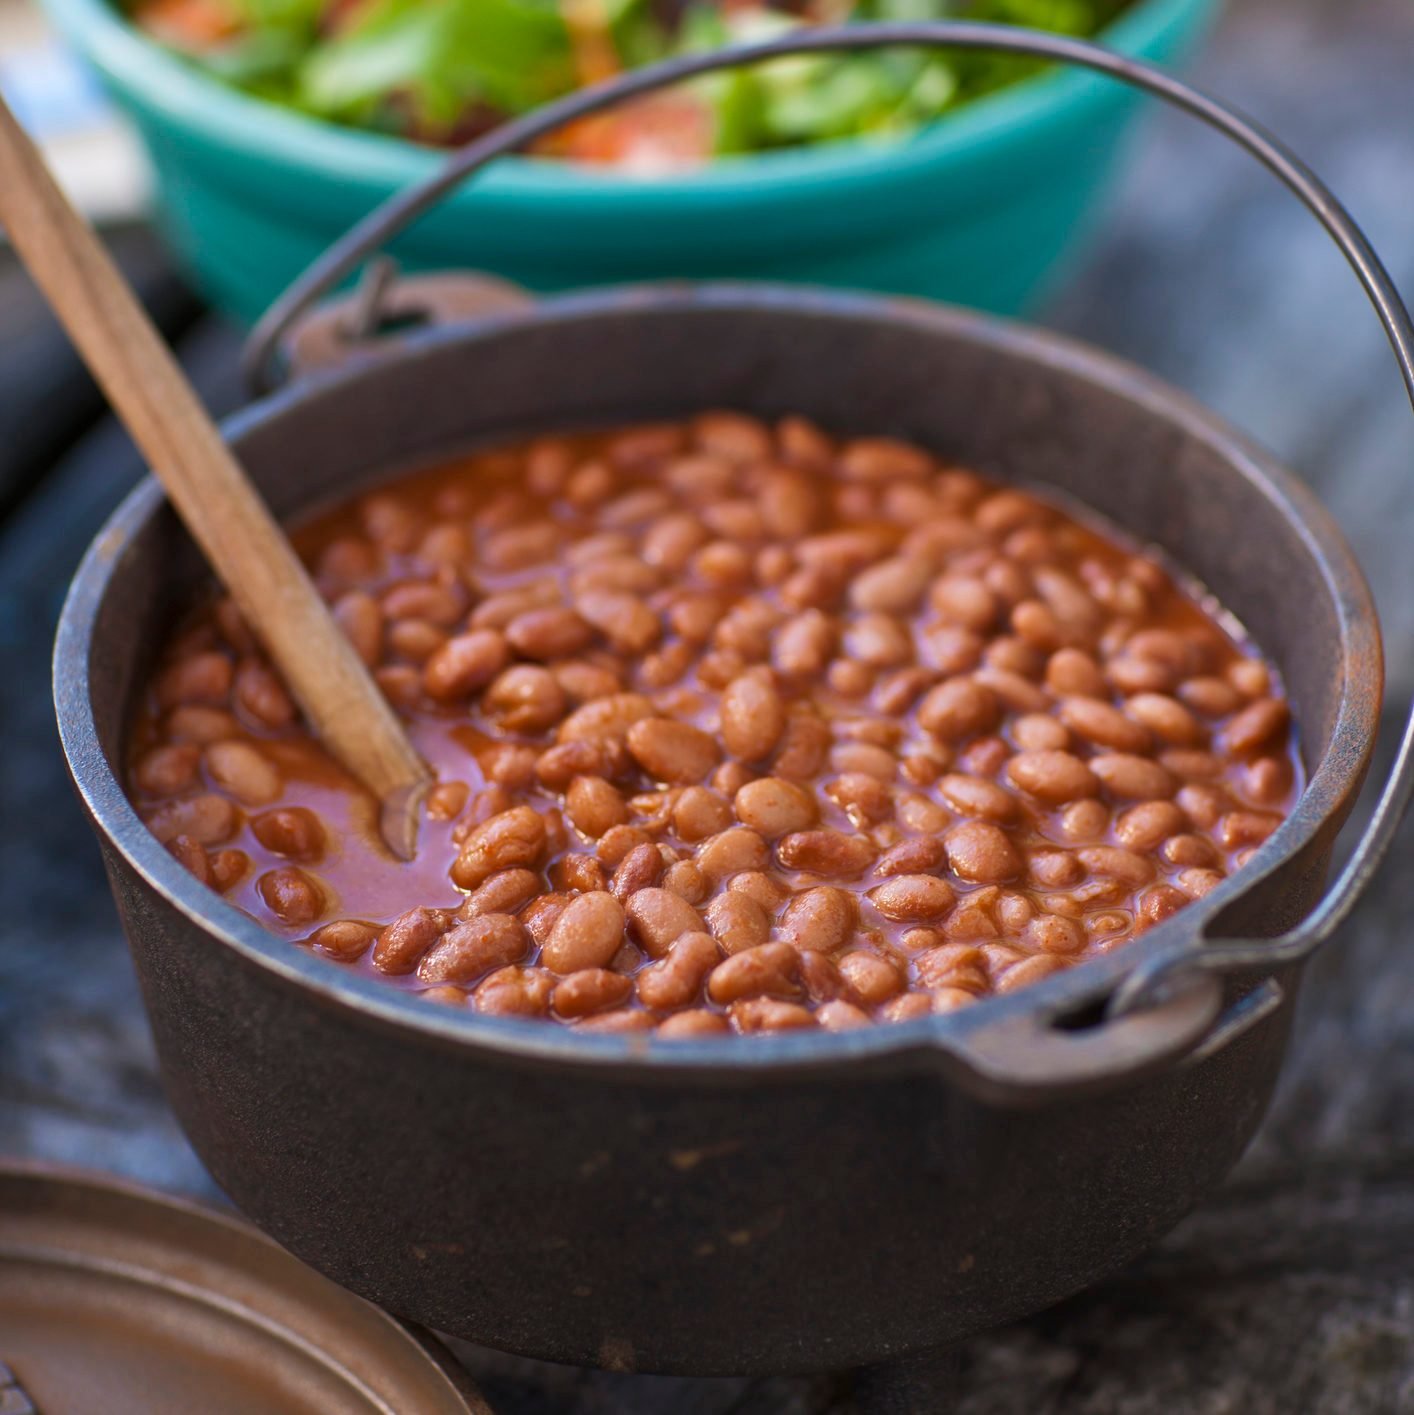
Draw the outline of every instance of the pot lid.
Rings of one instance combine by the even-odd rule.
[[[490,1409],[443,1347],[325,1279],[245,1224],[163,1195],[102,1177],[45,1166],[0,1165],[0,1415],[301,1415],[490,1415]]]

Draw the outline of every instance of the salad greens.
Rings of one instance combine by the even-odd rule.
[[[575,87],[671,55],[772,37],[807,24],[961,18],[1020,24],[1084,37],[1107,25],[1129,0],[745,0],[367,0],[129,0],[137,24],[232,85],[314,116],[432,143],[456,143]],[[1036,70],[1036,62],[1013,56],[892,50],[849,56],[806,56],[701,79],[683,89],[577,125],[546,151],[572,158],[656,171],[693,165],[719,155],[857,137],[900,134]]]

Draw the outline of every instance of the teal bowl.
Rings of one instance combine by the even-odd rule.
[[[983,99],[904,140],[847,142],[726,159],[681,176],[645,181],[538,158],[507,158],[417,224],[393,248],[409,269],[470,268],[491,271],[536,291],[662,278],[751,278],[843,286],[935,298],[1004,314],[1020,313],[1036,300],[1082,245],[1140,99],[1101,77],[1072,70],[1051,72]],[[435,169],[440,155],[407,142],[321,123],[227,88],[143,37],[103,0],[41,0],[62,35],[93,65],[117,104],[135,123],[156,168],[160,221],[181,263],[213,303],[244,322],[252,321],[330,242],[381,201]],[[1178,64],[1201,39],[1220,0],[1141,0],[1104,33],[1104,42],[1123,53],[1161,63]]]

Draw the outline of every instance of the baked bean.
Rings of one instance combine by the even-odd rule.
[[[796,1030],[818,1026],[814,1012],[798,1004],[765,997],[746,999],[733,1003],[730,1008],[731,1018],[742,1034],[764,1031]]]
[[[1215,718],[1225,717],[1237,711],[1243,704],[1243,695],[1224,679],[1216,677],[1195,677],[1187,680],[1179,686],[1178,695],[1183,702],[1194,711],[1204,716]]]
[[[224,709],[189,703],[172,709],[165,719],[165,734],[168,741],[174,744],[193,744],[201,746],[238,735],[241,729],[235,717]]]
[[[1080,849],[1077,853],[1081,862],[1092,874],[1121,880],[1135,886],[1147,883],[1153,878],[1154,866],[1148,857],[1133,850],[1110,846],[1095,846]]]
[[[385,697],[393,707],[408,715],[417,710],[422,693],[422,678],[418,670],[410,665],[400,664],[385,664],[374,671],[374,679]]]
[[[785,732],[787,721],[785,707],[773,683],[764,674],[750,673],[734,679],[723,694],[721,713],[721,731],[726,750],[734,757],[746,762],[761,761],[769,757]]]
[[[654,887],[641,889],[629,897],[625,910],[630,930],[644,951],[652,958],[664,957],[673,942],[684,934],[703,931],[703,921],[696,909],[680,896],[667,889]]]
[[[477,1011],[488,1015],[523,1016],[543,1016],[547,1010],[555,985],[553,977],[541,969],[511,966],[494,971],[476,987],[471,996]]]
[[[582,893],[607,889],[610,883],[602,864],[591,856],[584,854],[567,854],[560,857],[550,868],[549,875],[551,884],[559,891]]]
[[[203,758],[206,769],[215,783],[245,805],[266,805],[279,798],[285,786],[279,770],[260,749],[251,743],[237,740],[210,744],[205,750]]]
[[[1137,693],[1126,701],[1125,710],[1134,720],[1147,729],[1160,741],[1179,746],[1200,746],[1207,741],[1207,731],[1188,708],[1173,697],[1157,693]]]
[[[167,844],[180,835],[185,835],[204,846],[212,846],[228,842],[240,827],[241,813],[230,800],[210,793],[202,794],[165,803],[145,817],[147,825],[160,842]]]
[[[747,827],[769,840],[807,829],[816,819],[817,809],[813,798],[800,787],[782,778],[768,777],[743,785],[735,796],[733,804],[737,818]]]
[[[705,839],[729,827],[732,820],[732,810],[726,801],[705,787],[689,785],[676,799],[672,808],[671,818],[674,832],[682,840],[692,843]]]
[[[469,617],[469,626],[474,629],[483,628],[505,630],[519,616],[539,608],[559,607],[561,598],[561,590],[552,579],[545,579],[489,595],[474,608]]]
[[[1222,758],[1211,752],[1186,749],[1171,749],[1160,753],[1158,758],[1159,764],[1176,777],[1184,781],[1217,781],[1225,775],[1225,766]]]
[[[482,705],[504,731],[523,734],[535,734],[548,730],[559,722],[568,708],[568,695],[553,673],[542,667],[523,664],[510,667],[499,674],[482,695]]]
[[[1079,856],[1067,850],[1039,850],[1032,853],[1028,862],[1027,879],[1038,887],[1049,890],[1064,889],[1079,883],[1084,877],[1086,868]]]
[[[1212,830],[1229,804],[1227,793],[1220,788],[1210,785],[1186,785],[1178,791],[1175,799],[1194,825],[1204,830]]]
[[[874,872],[884,877],[932,872],[942,866],[946,860],[946,848],[941,840],[924,837],[904,841],[890,849],[879,859]]]
[[[798,995],[800,991],[798,980],[799,956],[794,948],[786,943],[767,943],[736,954],[717,964],[708,975],[707,992],[712,1001],[720,1005],[727,1005],[745,997],[772,996],[790,998]]]
[[[945,880],[933,875],[913,874],[896,876],[869,891],[869,899],[876,909],[887,918],[898,921],[916,922],[941,918],[951,910],[956,901],[955,892]]]
[[[343,962],[352,962],[364,956],[380,931],[375,926],[356,920],[341,920],[324,925],[310,936],[309,942],[311,946]]]
[[[1246,794],[1256,803],[1263,806],[1277,806],[1284,802],[1291,793],[1294,779],[1294,772],[1290,761],[1283,757],[1261,757],[1248,767],[1243,778]]]
[[[986,884],[1003,883],[1019,877],[1023,868],[1021,858],[1006,834],[998,826],[985,822],[969,822],[951,830],[944,841],[949,868],[962,880]]]
[[[1225,743],[1228,751],[1236,755],[1245,755],[1268,749],[1284,740],[1290,719],[1289,706],[1280,699],[1262,698],[1244,708],[1229,721],[1224,732]]]
[[[616,898],[606,891],[595,891],[572,899],[557,918],[541,950],[540,962],[554,973],[565,975],[589,968],[601,968],[607,965],[617,952],[624,937],[625,910]]]
[[[1154,761],[1142,756],[1120,753],[1107,753],[1090,758],[1089,767],[1111,796],[1124,800],[1164,799],[1173,796],[1176,784],[1168,771]]]
[[[765,943],[771,930],[771,916],[764,907],[747,893],[735,889],[716,895],[707,906],[704,912],[709,931],[728,954],[736,954]]]
[[[1065,840],[1071,843],[1079,843],[1100,839],[1109,827],[1110,819],[1110,808],[1098,800],[1090,799],[1072,803],[1064,808],[1059,817],[1059,832]]]
[[[624,856],[615,869],[610,887],[611,892],[624,904],[639,891],[655,886],[663,874],[664,864],[662,854],[650,841],[636,845]]]
[[[928,586],[933,574],[930,564],[924,559],[899,556],[883,561],[860,573],[853,581],[849,594],[851,605],[858,611],[898,614],[912,611]]]
[[[762,837],[756,831],[742,827],[734,827],[711,837],[699,847],[695,857],[697,865],[710,880],[721,883],[740,871],[765,869],[770,860],[770,851]]]
[[[788,869],[808,872],[831,878],[848,878],[861,874],[875,861],[877,851],[865,836],[845,834],[835,830],[817,829],[788,834],[777,844],[777,855],[782,865]]]
[[[722,957],[720,944],[709,934],[698,931],[681,934],[669,947],[662,957],[639,972],[635,980],[638,996],[645,1006],[658,1010],[669,1010],[686,1006],[698,998],[705,978]]]
[[[790,888],[779,880],[761,871],[749,871],[734,876],[728,886],[729,890],[746,894],[773,916],[792,895]]]
[[[507,666],[510,651],[503,634],[491,629],[474,629],[468,633],[449,639],[428,658],[423,668],[422,685],[428,695],[439,702],[450,702],[465,697],[489,683]]]
[[[1168,884],[1158,884],[1145,891],[1139,900],[1138,913],[1143,926],[1153,926],[1174,913],[1189,902],[1188,896],[1178,889]]]
[[[1222,883],[1225,877],[1220,870],[1200,868],[1188,868],[1183,870],[1175,877],[1174,882],[1177,887],[1191,898],[1202,898]]]
[[[1066,955],[1076,953],[1085,946],[1085,931],[1073,920],[1053,915],[1034,918],[1027,924],[1023,933],[1023,939],[1028,947],[1041,953]]]
[[[860,829],[885,820],[893,814],[894,804],[890,791],[877,777],[852,771],[837,778],[826,786],[824,794],[843,811],[855,827]]]
[[[1062,647],[1050,656],[1045,670],[1045,685],[1051,692],[1062,698],[1087,698],[1104,699],[1109,692],[1103,673],[1091,655],[1075,647]]]
[[[613,1032],[656,1030],[665,1039],[819,1024],[833,1030],[949,1012],[1120,946],[1240,869],[1281,821],[1301,782],[1276,677],[1185,597],[1161,564],[1116,547],[1042,502],[885,438],[835,443],[809,424],[723,415],[498,449],[362,499],[348,514],[296,533],[341,626],[443,779],[428,792],[422,854],[402,872],[370,849],[371,802],[322,754],[230,598],[215,599],[171,638],[132,740],[131,777],[153,831],[196,877],[326,958],[368,964],[435,1002]],[[402,909],[458,888],[460,907]]]
[[[1097,795],[1100,789],[1100,782],[1095,773],[1082,759],[1066,751],[1044,750],[1040,751],[1024,751],[1010,758],[1006,766],[1007,777],[1016,787],[1046,804],[1062,805]]]
[[[940,1002],[941,994],[933,995],[909,993],[896,998],[883,1006],[879,1013],[881,1020],[892,1023],[916,1020],[936,1010],[941,1012],[974,1000],[971,994],[958,992],[954,995],[962,1002]]]
[[[723,1016],[700,1008],[675,1013],[666,1018],[658,1025],[657,1036],[667,1040],[688,1040],[727,1033],[731,1029]]]
[[[319,859],[325,847],[325,832],[317,816],[309,808],[294,806],[270,810],[254,817],[251,822],[251,829],[259,843],[273,854],[307,862]]]
[[[293,700],[269,666],[255,658],[245,658],[236,670],[233,694],[235,702],[259,727],[276,730],[286,727],[295,721],[297,711]]]
[[[528,806],[517,806],[494,816],[479,826],[468,836],[451,868],[452,879],[462,890],[474,889],[493,874],[509,868],[533,866],[538,863],[546,843],[545,821]]]
[[[652,839],[646,830],[630,825],[618,825],[610,828],[600,839],[596,852],[597,859],[607,868],[616,871],[633,852],[641,847],[652,845]]]
[[[788,716],[787,723],[772,762],[773,775],[797,781],[811,780],[822,769],[829,751],[831,740],[831,729],[822,719],[812,713],[798,712]]]
[[[247,876],[251,868],[250,857],[241,849],[227,848],[210,853],[208,860],[211,886],[219,892],[226,893]]]
[[[853,1004],[841,999],[837,999],[823,1003],[817,1008],[815,1014],[818,1024],[826,1030],[834,1032],[851,1030],[871,1024],[869,1014]]]
[[[927,731],[947,742],[953,742],[991,730],[999,720],[1001,708],[995,694],[980,684],[968,679],[950,679],[930,691],[919,706],[917,714],[919,725]]]
[[[423,956],[417,966],[416,973],[420,981],[430,984],[470,984],[492,970],[520,961],[528,950],[529,938],[522,924],[508,914],[489,913],[477,916],[454,927],[440,937]]]
[[[1000,822],[1012,820],[1018,814],[1018,804],[1015,798],[998,785],[982,778],[955,774],[944,776],[938,788],[950,807],[959,814]]]
[[[443,821],[456,819],[465,807],[470,793],[469,786],[463,782],[439,782],[429,790],[426,802],[426,808],[429,819]]]
[[[534,772],[542,786],[552,791],[564,791],[576,777],[583,775],[601,775],[607,778],[621,775],[628,762],[626,749],[621,740],[606,739],[602,740],[579,739],[549,748],[538,756]]]
[[[200,747],[193,743],[156,746],[138,759],[133,768],[132,778],[138,790],[153,796],[172,796],[195,784],[202,754]]]
[[[552,892],[538,895],[522,908],[519,914],[520,920],[536,945],[543,946],[555,924],[573,896],[562,892]]]
[[[222,707],[229,701],[234,677],[234,667],[227,655],[217,650],[193,654],[172,664],[159,675],[154,686],[154,695],[159,708],[166,709],[195,704]]]
[[[1035,954],[1001,973],[996,982],[996,992],[1006,994],[1032,985],[1065,969],[1067,964],[1064,958],[1050,952]]]
[[[1163,843],[1161,854],[1166,863],[1180,867],[1200,866],[1209,867],[1218,864],[1218,856],[1216,848],[1212,842],[1201,835],[1186,833],[1172,836]]]
[[[1151,736],[1147,728],[1125,716],[1118,708],[1094,698],[1071,697],[1062,699],[1059,705],[1060,720],[1067,728],[1086,741],[1098,747],[1121,753],[1133,754],[1147,751],[1151,745]]]
[[[1070,734],[1064,726],[1046,713],[1028,713],[1017,717],[1011,727],[1011,736],[1020,752],[1065,751],[1070,745]]]
[[[707,898],[711,889],[711,883],[695,861],[687,860],[670,865],[663,878],[664,887],[679,895],[692,904],[699,904]]]
[[[1133,851],[1153,853],[1166,838],[1183,830],[1186,819],[1181,809],[1170,801],[1151,801],[1130,808],[1119,817],[1115,825],[1115,835],[1121,844]]]
[[[532,870],[521,868],[505,869],[490,876],[463,901],[457,912],[459,917],[464,920],[487,914],[515,914],[535,897],[542,888],[539,876]]]
[[[834,622],[820,610],[809,609],[786,621],[776,632],[773,639],[773,659],[781,672],[791,677],[804,678],[818,677],[825,669],[837,643],[838,633]]]
[[[888,1001],[903,989],[905,981],[896,967],[877,955],[863,950],[857,950],[844,955],[838,962],[839,969],[849,987],[855,996],[867,1005],[876,1006]]]
[[[373,963],[379,971],[389,974],[410,974],[431,946],[445,932],[449,922],[447,911],[419,906],[405,912],[380,931],[374,948]]]
[[[555,987],[551,1000],[554,1011],[561,1017],[575,1019],[618,1006],[627,1000],[633,990],[634,984],[631,978],[600,968],[589,968],[571,974]]]
[[[583,834],[597,840],[614,826],[624,824],[629,818],[628,807],[620,793],[608,781],[596,776],[580,776],[572,780],[566,793],[566,812],[571,823]]]
[[[709,734],[688,724],[664,718],[651,717],[634,722],[627,730],[628,750],[648,775],[658,780],[685,785],[701,782],[719,761],[718,746]]]
[[[1282,817],[1274,813],[1254,811],[1235,811],[1224,815],[1218,822],[1219,839],[1223,848],[1229,851],[1264,843],[1282,823]]]
[[[1237,659],[1229,664],[1226,671],[1227,681],[1247,699],[1257,699],[1265,696],[1271,692],[1271,676],[1263,663],[1249,659]]]
[[[201,883],[209,886],[212,882],[212,874],[207,851],[194,839],[185,835],[179,835],[167,844],[168,853]]]
[[[623,739],[633,725],[653,716],[654,709],[649,699],[635,693],[614,693],[589,700],[577,709],[560,724],[557,734],[558,742],[565,743],[586,740]]]

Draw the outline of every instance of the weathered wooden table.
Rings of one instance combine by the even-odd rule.
[[[1231,1182],[1144,1262],[1058,1309],[966,1345],[955,1391],[925,1405],[975,1415],[1375,1415],[1414,1410],[1414,965],[1413,822],[1395,858],[1338,943],[1313,971],[1283,1091],[1259,1140]],[[21,494],[61,445],[71,448],[0,531],[0,1150],[103,1168],[177,1191],[219,1200],[164,1105],[133,980],[93,845],[65,781],[52,726],[46,670],[51,629],[69,572],[98,523],[138,473],[134,454],[110,422],[81,433],[95,407],[43,334],[17,352],[24,297],[12,280],[0,293],[0,503]],[[1391,666],[1390,732],[1414,683],[1414,579],[1407,547],[1414,529],[1414,428],[1377,330],[1338,259],[1274,184],[1182,119],[1159,118],[1147,130],[1098,248],[1049,313],[1050,322],[1149,366],[1247,427],[1313,480],[1361,552],[1383,606]],[[1405,0],[1248,0],[1234,5],[1198,76],[1288,137],[1348,200],[1407,291],[1414,295],[1414,7]],[[496,1409],[507,1412],[671,1412],[692,1415],[843,1412],[850,1398],[839,1381],[693,1381],[590,1375],[463,1349]],[[192,325],[192,304],[153,268],[150,246],[129,237],[165,323],[211,403],[224,411],[239,402],[231,333],[210,321]],[[44,347],[49,378],[27,377]]]

